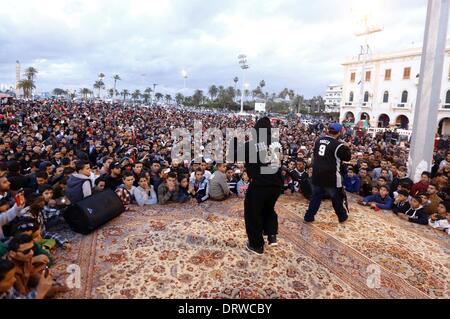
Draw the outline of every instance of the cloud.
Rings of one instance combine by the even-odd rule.
[[[192,90],[199,88],[205,90],[212,84],[230,86],[235,76],[243,77],[237,61],[237,54],[247,53],[250,66],[245,79],[254,87],[263,78],[267,84],[267,91],[279,92],[286,86],[306,96],[322,94],[329,83],[340,83],[343,77],[340,63],[347,57],[357,54],[361,39],[354,36],[355,20],[352,14],[350,1],[334,0],[303,1],[287,0],[250,0],[246,1],[232,0],[201,1],[197,0],[143,0],[119,1],[94,0],[40,1],[15,0],[3,4],[0,13],[0,83],[15,83],[15,60],[20,60],[24,68],[33,64],[39,71],[36,84],[39,91],[50,91],[56,87],[75,89],[92,86],[99,72],[105,73],[108,88],[113,85],[112,76],[119,73],[122,79],[119,84],[120,89],[142,89],[158,82],[160,90],[173,94],[183,87],[182,68],[188,71],[187,85]],[[426,12],[426,0],[371,0],[377,4],[372,18],[384,26],[385,31],[372,37],[371,45],[377,53],[421,45]]]

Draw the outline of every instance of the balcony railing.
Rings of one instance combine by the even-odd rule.
[[[450,104],[443,104],[441,107],[441,109],[448,110],[450,111]]]
[[[372,103],[368,102],[363,102],[362,105],[363,108],[372,108]]]

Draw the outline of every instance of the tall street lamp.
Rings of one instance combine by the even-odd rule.
[[[365,75],[365,70],[368,58],[370,53],[370,49],[368,43],[368,35],[382,31],[383,31],[383,28],[377,25],[369,25],[369,14],[371,14],[367,11],[363,13],[362,23],[363,21],[363,26],[362,30],[358,30],[355,34],[357,36],[364,36],[364,47],[361,47],[361,52],[358,58],[362,58],[360,88],[359,102],[355,110],[356,116],[355,122],[358,121],[361,115],[363,103],[364,103],[364,97]]]
[[[159,84],[155,83],[153,85],[153,96],[151,96],[151,101],[152,99],[151,103],[153,106],[154,98],[156,93],[155,89],[156,91],[156,86]]]
[[[187,71],[184,69],[181,71],[182,78],[183,76],[184,86],[184,90],[186,90],[186,82],[188,75]]]
[[[245,84],[244,86],[245,80],[245,70],[249,69],[249,66],[247,62],[247,56],[243,54],[240,54],[238,57],[239,64],[242,70],[242,81],[241,100],[241,108],[240,113],[243,114],[244,112],[243,108],[244,102],[243,98],[244,96]]]

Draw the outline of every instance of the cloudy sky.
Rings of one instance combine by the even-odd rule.
[[[142,89],[158,82],[160,92],[176,93],[184,88],[181,70],[186,69],[188,73],[187,88],[191,90],[199,88],[205,90],[212,84],[230,86],[234,76],[242,77],[236,56],[246,52],[250,66],[245,78],[252,88],[262,79],[267,82],[266,91],[277,92],[288,86],[306,97],[322,94],[328,84],[341,82],[343,78],[341,62],[346,58],[357,54],[362,40],[354,35],[360,13],[370,7],[372,14],[371,19],[384,27],[384,31],[373,36],[370,41],[375,52],[384,52],[419,46],[422,42],[426,12],[426,0],[314,0],[108,0],[15,0],[2,2],[0,13],[0,84],[12,84],[15,80],[15,61],[20,60],[23,68],[33,66],[38,69],[37,91],[50,91],[56,87],[68,89],[91,88],[99,72],[105,72],[107,88],[112,86],[112,75],[119,74],[123,79],[118,85],[118,89]]]

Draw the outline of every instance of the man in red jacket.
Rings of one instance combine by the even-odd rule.
[[[421,180],[417,183],[413,184],[410,194],[412,197],[416,196],[421,193],[425,193],[427,190],[431,180],[431,173],[424,171],[421,175]]]

